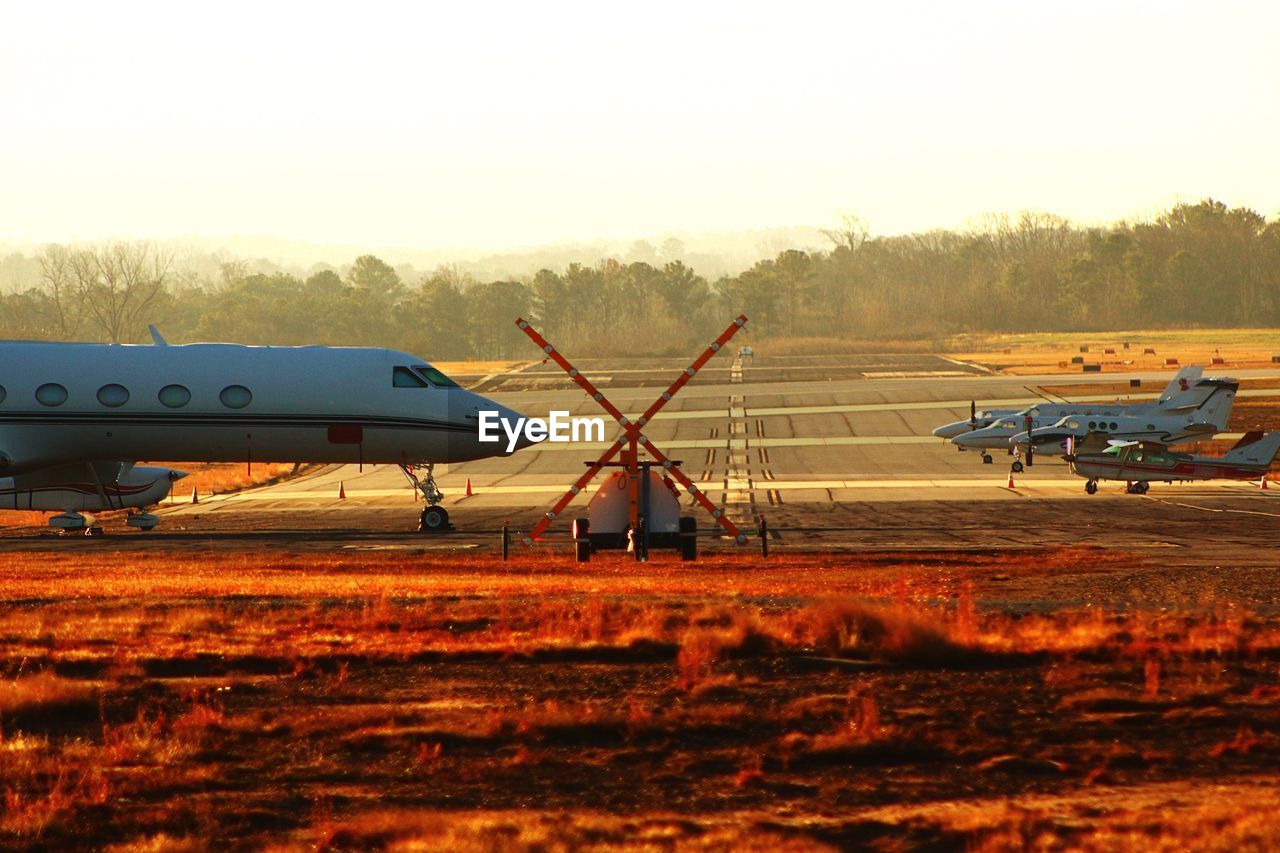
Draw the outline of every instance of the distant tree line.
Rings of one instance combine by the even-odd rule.
[[[146,340],[146,324],[158,323],[171,341],[215,340],[260,344],[378,345],[408,350],[436,360],[530,357],[532,346],[512,323],[517,316],[531,317],[548,338],[575,355],[682,354],[712,336],[741,311],[750,316],[753,340],[821,338],[845,340],[936,339],[959,333],[1035,330],[1082,331],[1201,326],[1280,326],[1280,224],[1252,211],[1209,201],[1176,205],[1152,221],[1083,228],[1046,213],[992,218],[975,229],[872,238],[856,219],[828,232],[832,248],[817,252],[786,250],[736,275],[709,282],[681,261],[603,261],[542,270],[528,280],[478,281],[454,267],[442,267],[409,283],[394,268],[373,255],[359,256],[343,275],[326,268],[309,276],[252,270],[239,261],[224,262],[218,276],[194,275],[177,267],[173,255],[146,243],[46,247],[39,258],[41,285],[0,297],[0,333],[3,337],[128,342]]]

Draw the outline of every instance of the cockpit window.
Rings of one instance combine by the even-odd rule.
[[[395,366],[393,372],[393,386],[399,388],[424,388],[429,387],[427,382],[408,367],[400,366]]]
[[[454,381],[437,369],[433,367],[425,365],[421,365],[414,368],[417,373],[428,380],[431,384],[440,387],[459,387]]]

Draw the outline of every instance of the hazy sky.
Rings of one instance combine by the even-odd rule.
[[[490,247],[650,235],[666,231],[833,224],[845,212],[861,216],[877,234],[961,225],[984,212],[1040,208],[1087,222],[1150,215],[1167,203],[1209,195],[1274,216],[1280,213],[1280,4],[1272,2],[736,3],[40,3],[0,0],[0,241],[251,234],[373,245]]]

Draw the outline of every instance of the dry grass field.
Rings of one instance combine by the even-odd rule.
[[[1273,367],[1272,355],[1280,355],[1280,337],[1271,329],[1235,329],[1221,330],[1198,329],[1194,330],[1138,331],[1100,333],[1036,333],[958,338],[947,343],[952,357],[993,367],[1004,373],[1022,375],[1083,372],[1081,364],[1071,364],[1072,358],[1081,357],[1086,364],[1099,364],[1103,373],[1161,370],[1166,368],[1166,359],[1176,359],[1177,366],[1203,365],[1224,371]],[[1089,347],[1087,352],[1079,351],[1082,346]]]
[[[1110,579],[1150,562],[1147,556],[1090,549],[849,554],[713,555],[693,567],[664,558],[642,565],[617,557],[580,565],[555,552],[524,553],[506,564],[489,555],[410,552],[138,554],[70,546],[61,552],[9,550],[0,564],[0,845],[131,850],[278,849],[836,849],[858,846],[979,850],[1076,848],[1236,849],[1274,846],[1280,691],[1280,614],[1252,612],[1213,597],[1124,607],[1037,608],[1059,577]],[[1008,605],[1012,586],[1028,604]]]

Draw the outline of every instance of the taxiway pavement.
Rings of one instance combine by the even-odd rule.
[[[1010,458],[998,455],[991,466],[930,434],[938,424],[967,417],[971,398],[981,405],[1028,405],[1037,401],[1031,387],[1143,380],[1130,399],[1151,398],[1166,384],[1171,372],[1029,377],[994,374],[982,367],[928,355],[842,356],[738,359],[725,352],[704,369],[648,426],[645,433],[742,526],[754,529],[762,514],[784,542],[822,547],[1009,543],[1013,540],[1107,543],[1107,521],[1138,543],[1166,543],[1179,536],[1170,529],[1235,524],[1249,538],[1257,525],[1280,520],[1280,491],[1260,493],[1255,483],[1155,484],[1146,498],[1124,494],[1122,484],[1107,484],[1093,497],[1060,460],[1043,456],[1008,484]],[[191,530],[284,529],[407,530],[414,525],[422,503],[396,467],[333,465],[281,484],[164,508],[165,527]],[[437,467],[437,478],[458,534],[490,537],[507,520],[513,531],[528,530],[608,443],[542,444],[508,457]],[[534,363],[500,376],[458,378],[461,383],[528,415],[546,417],[552,409],[582,416],[603,415],[598,406],[551,363]],[[638,414],[665,389],[686,362],[592,359],[577,364],[625,414]],[[583,513],[594,488],[587,488],[561,516],[560,533],[574,515]],[[1280,378],[1280,371],[1227,372],[1241,378]],[[709,531],[711,520],[692,508]],[[1038,524],[1040,536],[1023,535]]]

